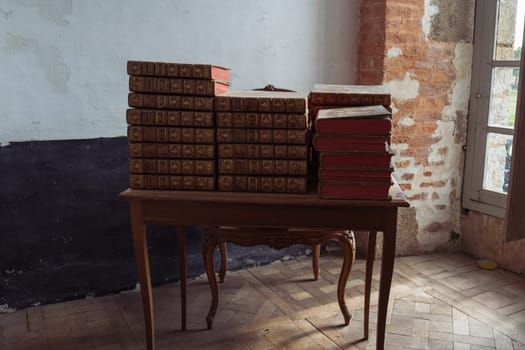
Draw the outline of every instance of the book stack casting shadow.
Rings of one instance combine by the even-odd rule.
[[[307,189],[308,163],[309,152],[308,119],[306,111],[306,94],[283,91],[267,91],[241,90],[230,91],[217,97],[215,101],[217,125],[218,165],[218,191],[283,193],[305,193]]]
[[[194,64],[136,61],[128,61],[129,87],[128,103],[131,108],[127,110],[130,187],[136,189],[175,190],[216,190],[216,165],[214,97],[229,90],[230,74],[229,69],[208,64]]]
[[[317,154],[318,172],[318,192],[321,198],[350,199],[388,199],[392,178],[391,158],[393,153],[390,148],[391,122],[391,112],[387,109],[390,102],[390,95],[383,86],[325,85],[315,87],[310,96],[311,110],[315,114],[313,147]]]

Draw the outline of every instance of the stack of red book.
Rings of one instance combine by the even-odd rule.
[[[391,176],[392,172],[391,163],[392,152],[389,147],[391,131],[391,113],[383,104],[365,105],[380,101],[385,104],[390,101],[390,96],[383,87],[372,87],[343,86],[334,89],[339,92],[316,92],[312,91],[310,101],[317,104],[309,107],[315,115],[313,147],[318,153],[318,191],[321,198],[358,199],[387,199],[392,180]],[[338,101],[342,106],[346,104],[351,105],[346,107],[337,106]],[[327,104],[325,109],[318,102]],[[326,98],[322,99],[323,93]]]
[[[129,164],[131,188],[140,189],[181,190],[214,190],[216,186],[216,168],[214,96],[228,91],[230,75],[229,69],[208,64],[193,64],[138,61],[128,61],[127,66],[130,93],[128,97],[128,103],[131,108],[127,110]]]
[[[215,98],[217,125],[218,168],[218,190],[223,191],[284,193],[305,193],[307,189],[308,161],[309,154],[308,121],[306,110],[306,95],[293,92],[244,90],[240,91],[230,91]]]

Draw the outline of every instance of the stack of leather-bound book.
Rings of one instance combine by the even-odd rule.
[[[129,81],[128,109],[126,115],[128,126],[128,147],[129,155],[130,187],[137,189],[185,190],[216,190],[216,166],[214,96],[228,91],[230,79],[229,69],[208,64],[194,64],[139,61],[128,61],[127,66]]]
[[[284,91],[239,90],[227,92],[215,98],[217,129],[218,168],[218,190],[225,191],[287,193],[305,193],[307,189],[308,163],[309,152],[308,119],[306,107],[306,94]]]
[[[332,85],[316,85],[310,95],[310,107],[315,119],[314,124],[315,133],[313,140],[313,147],[317,154],[318,176],[318,192],[321,198],[356,199],[389,199],[389,189],[392,183],[392,175],[390,142],[391,128],[390,95],[384,87],[380,86]]]

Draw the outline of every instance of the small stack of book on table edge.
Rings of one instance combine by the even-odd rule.
[[[127,110],[126,117],[128,125],[128,144],[130,179],[130,187],[137,189],[183,190],[216,190],[216,168],[214,96],[228,91],[230,78],[229,69],[208,64],[193,64],[138,61],[128,61],[129,87],[128,104],[131,108]]]
[[[218,190],[223,191],[285,193],[305,193],[307,189],[308,161],[309,154],[308,119],[306,108],[306,94],[292,92],[274,91],[239,90],[231,91],[216,97],[215,103],[217,123],[218,171]]]
[[[311,117],[315,119],[313,124],[315,131],[313,142],[314,149],[318,154],[318,192],[321,198],[354,199],[389,199],[389,189],[392,183],[392,175],[390,142],[391,128],[390,95],[386,89],[382,86],[332,85],[323,85],[317,84],[309,95]]]

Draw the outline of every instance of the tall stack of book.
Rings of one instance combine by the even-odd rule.
[[[127,110],[130,187],[137,189],[180,190],[216,190],[216,167],[214,97],[229,90],[229,69],[207,64],[192,64],[138,61],[128,61],[129,87],[128,104],[131,108]]]
[[[311,111],[315,120],[314,124],[315,134],[313,141],[314,150],[318,153],[318,191],[321,198],[360,199],[387,199],[392,180],[392,175],[390,142],[391,128],[390,96],[384,87],[380,86],[316,85],[310,95]]]
[[[305,193],[307,189],[308,161],[309,153],[308,120],[306,109],[306,95],[294,92],[245,90],[243,91],[230,91],[217,97],[215,101],[217,122],[218,168],[218,190],[224,191],[287,193]]]

